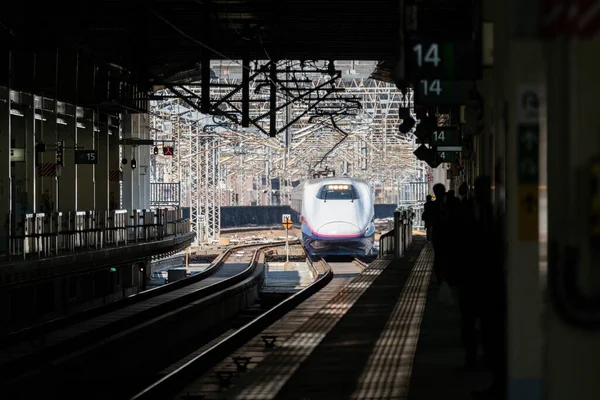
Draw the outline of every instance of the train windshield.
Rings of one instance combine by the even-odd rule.
[[[359,198],[357,190],[351,185],[326,185],[321,188],[317,195],[317,198],[325,201],[330,200],[355,200]]]

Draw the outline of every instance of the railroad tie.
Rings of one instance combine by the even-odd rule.
[[[219,380],[220,384],[222,387],[226,387],[230,386],[232,379],[235,375],[235,371],[221,370],[219,371],[215,371],[215,373]]]
[[[235,363],[237,367],[237,371],[239,372],[243,372],[247,371],[248,365],[249,364],[252,357],[236,356],[231,358]]]
[[[271,349],[275,347],[275,344],[277,337],[276,335],[263,335],[261,336],[263,340],[265,345],[265,349]]]

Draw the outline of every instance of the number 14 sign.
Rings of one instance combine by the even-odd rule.
[[[439,41],[428,39],[412,38],[406,48],[406,65],[407,79],[412,80],[433,80],[437,79],[458,80],[471,80],[478,79],[481,74],[481,61],[476,50],[474,42],[461,41],[453,42]],[[432,83],[427,88],[428,91],[437,91],[438,87]]]
[[[469,100],[469,92],[471,87],[471,83],[467,81],[455,81],[436,79],[427,80],[423,79],[416,84],[414,89],[415,95],[415,102],[420,105],[428,106],[445,105],[461,105],[466,104]]]

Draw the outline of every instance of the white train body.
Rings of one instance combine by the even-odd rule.
[[[373,247],[375,230],[374,219],[373,193],[370,186],[366,181],[350,178],[322,178],[307,180],[292,190],[291,207],[294,212],[299,215],[302,226],[302,241],[310,254],[319,255],[370,255]]]

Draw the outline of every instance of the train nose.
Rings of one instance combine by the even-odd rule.
[[[346,222],[330,222],[319,227],[316,233],[318,236],[326,238],[342,238],[355,237],[359,236],[364,232],[361,232],[358,226],[354,224]]]

